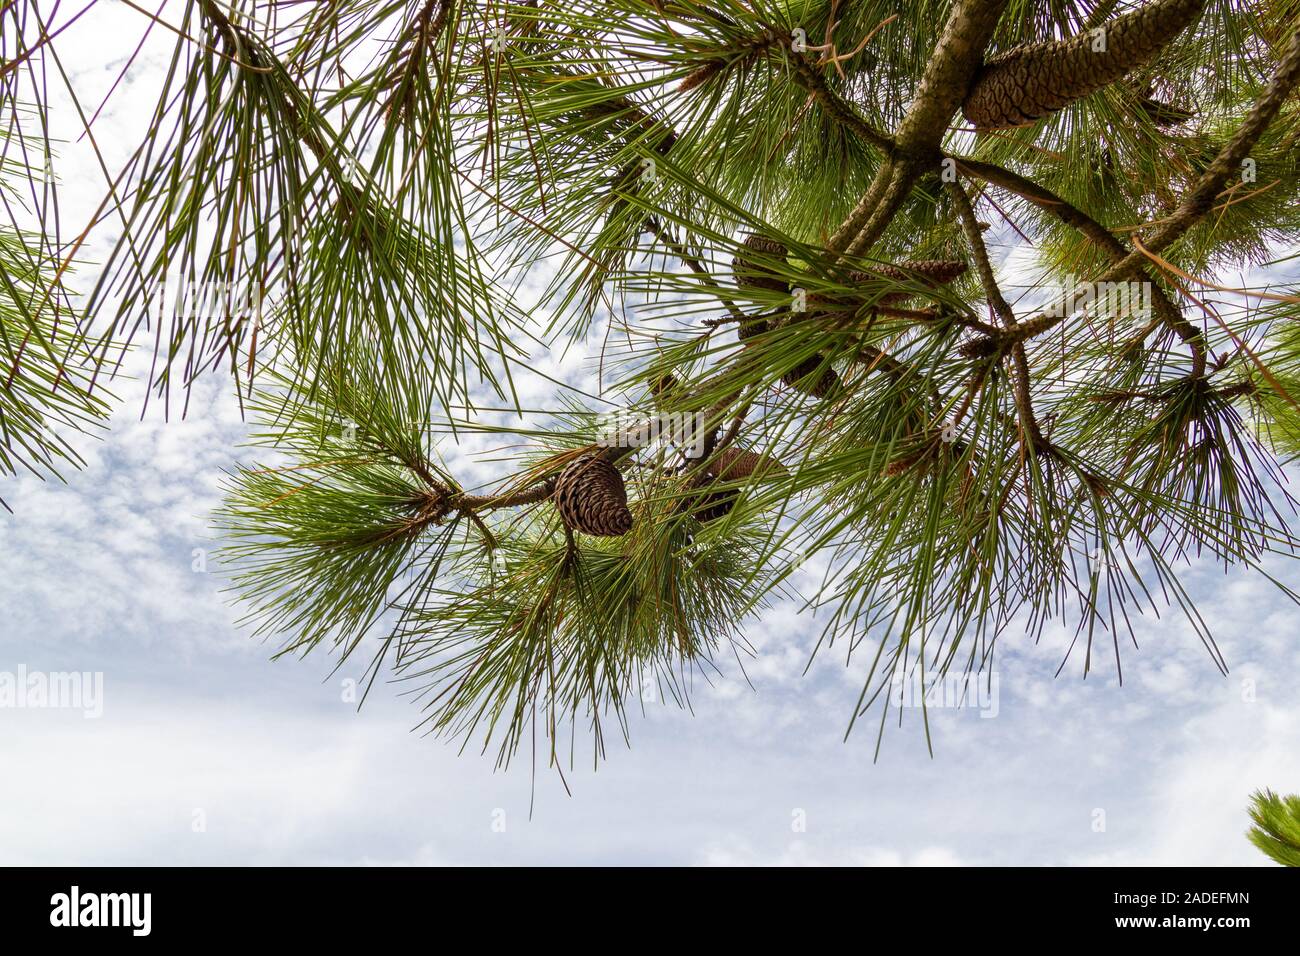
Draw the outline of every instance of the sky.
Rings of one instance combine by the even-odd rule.
[[[209,523],[224,473],[243,457],[246,429],[226,382],[214,377],[199,381],[186,420],[144,415],[138,383],[123,382],[111,430],[102,440],[82,442],[88,465],[63,484],[26,477],[4,479],[2,493],[15,515],[0,515],[0,692],[5,674],[85,672],[103,675],[93,708],[0,707],[0,864],[201,864],[406,865],[452,864],[901,865],[1266,865],[1245,838],[1247,797],[1257,788],[1300,791],[1300,650],[1296,611],[1261,579],[1195,566],[1185,577],[1231,668],[1222,676],[1185,622],[1173,615],[1140,621],[1121,687],[1106,665],[1083,678],[1077,656],[1056,676],[1068,639],[1050,631],[1036,646],[1012,633],[999,644],[995,698],[982,706],[931,709],[932,756],[915,709],[886,731],[878,760],[874,725],[845,734],[867,661],[821,652],[804,672],[821,624],[792,603],[780,604],[746,629],[758,657],[694,688],[693,713],[654,703],[630,718],[630,748],[615,739],[598,769],[580,760],[564,779],[523,759],[500,771],[488,755],[422,734],[418,709],[395,684],[380,683],[359,711],[351,691],[360,668],[319,657],[271,661],[274,645],[252,639],[211,555],[217,544]],[[61,38],[81,89],[105,90],[139,37],[141,17],[119,4],[102,4]],[[95,125],[106,152],[130,150],[171,44],[153,43]],[[94,210],[104,185],[83,144],[68,142],[56,162],[71,221]],[[1283,582],[1300,587],[1294,564],[1272,568]],[[586,375],[580,356],[563,372]]]

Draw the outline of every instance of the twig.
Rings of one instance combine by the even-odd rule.
[[[1300,297],[1259,292],[1243,288],[1224,286],[1191,275],[1150,250],[1135,236],[1133,242],[1137,249],[1158,266],[1164,270],[1196,284],[1213,290],[1239,294],[1250,297],[1291,304],[1300,304]]]
[[[1295,30],[1270,84],[1226,146],[1222,149],[1191,190],[1187,192],[1175,213],[1165,219],[1162,227],[1143,243],[1148,253],[1159,253],[1170,246],[1190,229],[1209,211],[1229,180],[1241,173],[1241,164],[1278,113],[1300,81],[1300,30]],[[1146,253],[1135,251],[1106,273],[1110,282],[1123,278],[1140,268],[1146,257]]]
[[[831,118],[850,129],[867,142],[874,146],[887,156],[891,155],[895,145],[893,139],[867,122],[854,107],[831,89],[822,75],[805,56],[796,53],[791,57],[794,79],[810,93],[810,98],[817,101]]]
[[[1066,225],[1074,228],[1100,248],[1115,263],[1122,262],[1131,252],[1113,233],[1088,214],[1046,188],[1021,175],[997,165],[963,157],[953,157],[959,169],[982,180],[1005,189],[1050,212]],[[1192,353],[1192,377],[1199,378],[1205,373],[1206,353],[1203,333],[1190,323],[1161,287],[1143,271],[1139,277],[1148,282],[1153,290],[1153,300],[1158,320],[1169,328],[1188,346]]]
[[[1008,330],[1013,332],[1019,325],[1013,310],[1000,289],[969,196],[961,183],[953,181],[947,184],[960,221],[975,260],[976,267],[990,305]],[[1030,450],[1039,453],[1050,451],[1051,446],[1044,437],[1033,406],[1030,372],[1023,342],[1017,341],[1011,346],[1010,355],[1014,371],[1014,385],[1023,438],[1027,433]]]

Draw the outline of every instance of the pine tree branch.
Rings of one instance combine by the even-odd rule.
[[[447,506],[455,510],[473,512],[518,507],[538,503],[547,499],[552,491],[544,479],[521,490],[508,491],[495,495],[473,495],[462,493],[456,493],[447,497]]]
[[[887,172],[887,186],[878,189],[880,174],[830,242],[831,250],[852,255],[865,253],[884,232],[923,173],[937,162],[939,146],[972,80],[983,61],[984,50],[988,46],[1007,0],[957,0],[950,10],[948,20],[930,58],[911,105],[894,137],[896,159]]]
[[[497,186],[520,221],[485,239],[520,280],[561,242],[600,269],[579,277],[644,295],[656,317],[751,321],[738,348],[721,349],[704,334],[674,341],[659,358],[679,370],[707,366],[686,384],[651,388],[661,415],[693,418],[705,450],[670,439],[644,454],[583,428],[555,436],[566,449],[467,493],[440,467],[421,425],[442,369],[403,381],[361,448],[375,457],[338,475],[315,497],[291,480],[251,484],[239,502],[240,529],[255,559],[241,583],[279,621],[311,638],[344,609],[350,633],[393,606],[387,587],[423,563],[409,640],[417,667],[447,679],[434,693],[437,729],[508,726],[506,750],[514,748],[532,710],[551,708],[543,734],[554,741],[557,719],[628,699],[643,660],[695,655],[699,634],[716,634],[774,592],[766,579],[783,557],[738,549],[744,534],[771,540],[789,525],[823,545],[842,532],[846,543],[828,635],[867,633],[885,599],[897,602],[881,652],[906,665],[918,642],[942,633],[934,658],[946,668],[962,644],[983,667],[985,642],[1012,620],[1077,617],[1081,636],[1127,621],[1128,595],[1162,592],[1184,602],[1168,563],[1200,546],[1230,565],[1300,544],[1275,523],[1273,490],[1255,479],[1252,438],[1238,414],[1256,383],[1217,365],[1231,384],[1151,380],[1168,360],[1163,345],[1134,362],[1114,362],[1116,345],[1063,336],[1060,384],[1047,374],[1049,349],[1035,349],[1032,382],[1028,341],[1061,319],[1019,318],[1003,291],[976,218],[975,178],[1048,211],[1049,257],[1081,234],[1105,269],[1121,266],[1141,247],[1026,177],[971,159],[951,191],[965,249],[991,312],[864,260],[915,242],[917,256],[950,252],[954,226],[917,186],[941,167],[946,139],[1007,2],[952,0],[938,29],[925,4],[897,14],[912,28],[881,51],[882,98],[911,94],[902,123],[889,132],[832,77],[836,4],[830,4],[824,60],[779,51],[756,6],[728,2],[725,14],[676,0],[631,0],[627,5],[546,4],[536,44],[491,58],[516,86],[491,81],[483,104],[474,51],[438,42],[439,83],[430,89],[411,58],[391,50],[382,69],[339,91],[266,79],[277,139],[315,184],[328,164],[289,132],[306,122],[336,154],[344,141],[364,151],[394,100],[391,81],[403,70],[420,82],[417,111],[435,92],[448,117],[431,125],[439,145],[409,177],[416,195],[488,128]],[[763,435],[807,454],[768,497],[718,525],[663,498],[708,498],[716,460],[743,431],[746,445]],[[586,539],[549,518],[556,474],[581,455],[637,475],[624,486],[638,519],[618,540]],[[1169,83],[1197,75],[1232,97],[1232,84],[1265,55],[1229,13],[1207,25],[1206,43],[1181,46]],[[759,231],[777,201],[783,246],[752,270],[772,307],[756,307],[733,288],[717,245],[747,223]],[[323,432],[334,449],[331,412],[368,409],[363,373],[347,395],[316,403],[309,427],[273,434],[274,444],[324,458],[313,439]],[[1231,254],[1294,231],[1294,217],[1232,213],[1209,237]],[[826,134],[870,170],[881,159],[863,196],[833,196],[837,170],[810,170]],[[1202,374],[1206,352],[1154,262],[1131,268],[1153,281],[1156,314],[1193,348],[1193,378]],[[1083,12],[1020,4],[1001,35],[1009,40],[1031,25],[1073,28]],[[1123,538],[1145,570],[1075,561],[1110,536]],[[666,189],[635,184],[635,166],[647,155],[672,169]],[[824,129],[768,122],[790,105],[825,117]],[[1085,193],[1087,163],[1061,163],[1064,195]],[[796,315],[780,296],[800,279],[809,289],[810,314]],[[706,590],[710,545],[738,566]],[[787,383],[761,421],[745,414],[776,378]],[[1035,415],[1056,398],[1072,420],[1057,434]],[[664,71],[697,93],[651,100]],[[1085,124],[1062,117],[1059,146],[1079,150]],[[1168,143],[1171,160],[1199,164],[1199,142]],[[821,233],[827,206],[854,208],[829,239]],[[959,337],[987,349],[969,366],[949,352]],[[828,393],[807,365],[833,375],[844,399],[809,403]],[[631,371],[648,353],[632,333],[619,362]],[[565,295],[543,305],[556,328],[575,302]],[[456,582],[437,582],[444,571],[423,555],[442,546]],[[336,136],[324,119],[343,105],[355,120]],[[253,43],[279,69],[272,53],[293,47],[269,35]],[[794,135],[793,163],[762,168]],[[285,55],[282,67],[296,83],[311,67]],[[494,225],[472,218],[461,222],[468,242]],[[261,37],[225,0],[206,0]],[[371,168],[382,183],[392,165],[381,151]],[[1179,213],[1144,227],[1148,235],[1176,224]],[[1222,47],[1228,67],[1196,59]],[[762,82],[781,58],[787,81]],[[414,0],[398,18],[446,0]],[[751,287],[737,248],[736,286]],[[380,368],[409,354],[384,347]],[[210,56],[237,84],[251,79]],[[1105,205],[1130,195],[1110,182]],[[394,262],[393,276],[412,279],[416,270]],[[487,565],[478,540],[500,550]],[[819,241],[831,250],[823,262],[809,249]],[[1115,481],[1093,478],[1083,456]],[[258,549],[279,535],[288,547]]]
[[[969,175],[1005,189],[1050,212],[1067,225],[1076,229],[1110,255],[1118,254],[1118,261],[1128,254],[1129,250],[1107,229],[1090,216],[1050,190],[1015,172],[998,165],[962,156],[953,156],[959,170]]]
[[[677,241],[655,217],[651,216],[645,220],[645,228],[655,235],[664,246],[678,258],[708,286],[713,289],[718,299],[726,308],[732,321],[743,322],[748,318],[729,296],[707,267],[683,245]],[[721,324],[714,320],[710,320],[705,323],[714,326]]]
[[[1296,30],[1266,92],[1257,102],[1240,128],[1181,202],[1173,215],[1162,220],[1163,226],[1151,239],[1142,242],[1148,253],[1157,253],[1172,244],[1209,212],[1229,179],[1240,173],[1240,165],[1300,81],[1300,32]],[[1024,339],[1045,333],[1070,317],[1075,302],[1086,295],[1090,286],[1098,283],[1122,281],[1144,268],[1149,257],[1142,251],[1128,253],[1120,262],[1107,269],[1094,283],[1081,284],[1070,290],[1057,307],[1021,324],[1020,333]]]
[[[1121,263],[1131,251],[1110,231],[1086,213],[1048,189],[1015,172],[996,165],[965,157],[954,157],[958,168],[971,175],[1003,188],[1050,212],[1066,225],[1074,228],[1100,248],[1115,263]],[[1164,289],[1143,270],[1138,277],[1149,284],[1158,320],[1176,334],[1192,350],[1193,362],[1191,377],[1198,378],[1204,374],[1206,365],[1206,349],[1202,331],[1192,324],[1169,298]]]
[[[865,256],[888,228],[922,174],[922,166],[903,159],[890,165],[891,173],[889,183],[862,228],[844,250],[847,256]]]
[[[1013,310],[1000,289],[969,196],[961,182],[953,181],[947,185],[982,282],[987,300],[1008,331],[1014,333],[1019,324]],[[1044,438],[1033,404],[1031,376],[1023,342],[1015,341],[1009,351],[1014,370],[1014,386],[1022,436],[1028,436],[1027,444],[1031,453],[1050,451],[1050,446]]]
[[[855,108],[832,90],[812,58],[798,52],[792,52],[790,58],[795,79],[822,107],[833,120],[852,130],[861,138],[878,149],[886,158],[893,154],[895,146],[893,138],[878,130],[864,119]]]
[[[470,494],[453,489],[424,472],[416,471],[429,486],[420,499],[423,507],[431,509],[439,519],[454,510],[470,516],[480,512],[531,505],[547,500],[552,494],[553,473],[577,455],[598,449],[597,453],[613,463],[636,451],[637,444],[617,444],[590,446],[566,454],[543,469],[521,477],[526,480],[509,484],[500,492],[493,494]],[[701,466],[709,463],[726,443],[719,443],[718,428],[728,412],[743,395],[743,387],[715,403],[704,415],[701,424],[705,434],[704,451],[699,460]],[[641,428],[632,428],[631,432],[639,432]],[[539,472],[546,477],[537,478]]]
[[[989,304],[1007,329],[1014,329],[1018,324],[1012,308],[1001,291],[996,278],[985,243],[968,194],[960,182],[954,181],[946,184],[969,246]]]
[[[667,158],[678,141],[678,134],[667,121],[649,115],[627,95],[623,94],[609,101],[600,101],[584,106],[581,111],[592,117],[632,117],[632,128],[640,128],[653,136],[653,149],[660,155]],[[674,255],[716,293],[733,321],[744,321],[746,317],[742,310],[727,296],[708,268],[681,243],[676,240],[655,216],[648,216],[642,226],[653,235]],[[564,71],[568,75],[579,76],[571,71]]]
[[[1164,219],[1159,230],[1143,243],[1149,252],[1159,253],[1174,243],[1209,212],[1229,180],[1241,175],[1241,165],[1300,82],[1300,28],[1292,36],[1269,85],[1232,138],[1185,196],[1173,215]],[[1133,252],[1108,273],[1116,278],[1124,278],[1136,271],[1144,264],[1145,258],[1141,252]]]
[[[880,202],[881,197],[888,188],[894,176],[895,162],[887,159],[880,167],[868,188],[846,220],[826,243],[831,252],[841,253],[863,228]]]
[[[427,0],[406,25],[398,42],[401,50],[396,59],[396,69],[389,82],[390,94],[385,107],[386,114],[394,121],[400,120],[411,104],[419,89],[418,72],[428,69],[427,53],[448,25],[453,5],[452,0]]]
[[[953,117],[958,111],[975,75],[982,65],[986,51],[1008,0],[957,0],[952,7],[942,33],[928,62],[912,103],[895,135],[898,151],[923,166],[930,165]]]

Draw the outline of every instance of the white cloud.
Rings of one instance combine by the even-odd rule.
[[[543,758],[533,792],[527,752],[506,772],[494,772],[492,757],[411,734],[419,712],[384,684],[359,716],[340,700],[338,681],[360,669],[350,664],[331,678],[326,660],[268,662],[271,649],[236,628],[216,575],[192,572],[193,549],[207,549],[206,518],[245,431],[229,389],[216,377],[198,383],[188,420],[163,423],[157,406],[140,422],[141,388],[128,382],[107,441],[86,443],[88,466],[65,486],[22,478],[4,488],[18,516],[0,518],[0,665],[105,671],[105,716],[0,710],[0,763],[7,777],[0,803],[0,853],[5,863],[370,863],[645,862],[806,865],[910,865],[1100,863],[1262,863],[1242,836],[1246,797],[1255,787],[1300,788],[1300,665],[1294,608],[1257,581],[1200,570],[1189,577],[1233,671],[1221,677],[1187,624],[1174,617],[1138,624],[1139,650],[1124,648],[1125,684],[1118,687],[1104,640],[1084,681],[1078,651],[1060,677],[1053,677],[1072,635],[1049,631],[1038,646],[1009,635],[998,658],[999,716],[987,720],[971,709],[930,713],[935,756],[929,757],[918,711],[886,727],[879,763],[874,763],[878,713],[864,719],[847,742],[842,739],[871,656],[864,646],[845,667],[844,647],[825,648],[804,675],[821,623],[786,603],[773,608],[750,632],[759,657],[745,662],[752,689],[724,653],[724,678],[698,682],[693,715],[657,706],[631,718],[632,750],[609,741],[609,760],[594,773],[582,742],[565,776],[576,794],[570,799]],[[126,148],[128,129],[150,106],[151,83],[140,79],[104,116],[110,150]],[[72,206],[94,208],[98,194],[83,145],[68,146],[61,163]],[[114,74],[98,65],[115,32],[100,19],[69,36],[97,82]],[[540,356],[536,368],[595,387],[590,368]],[[553,389],[536,378],[521,378],[523,405],[545,405]],[[156,49],[146,52],[142,77],[161,67]],[[471,474],[488,480],[498,468],[481,463]],[[804,813],[805,832],[790,829],[795,811]],[[1004,261],[1010,271],[1025,269],[1022,255]]]

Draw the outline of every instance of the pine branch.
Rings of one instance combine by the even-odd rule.
[[[1229,181],[1241,174],[1241,165],[1300,83],[1300,29],[1294,31],[1268,87],[1229,141],[1218,154],[1191,190],[1186,193],[1175,212],[1164,220],[1155,233],[1143,240],[1143,245],[1152,253],[1160,253],[1172,245],[1209,212]],[[1144,265],[1145,255],[1134,251],[1107,272],[1107,281],[1130,277]]]
[[[1037,126],[981,136],[963,157],[946,140],[976,78],[999,69],[987,51],[1106,22],[1117,3],[1031,5],[979,0],[902,6],[866,55],[880,5],[814,4],[806,10],[634,0],[519,5],[484,24],[477,7],[436,0],[329,5],[262,23],[252,0],[198,0],[171,29],[180,41],[147,135],[101,211],[125,227],[84,326],[98,332],[110,288],[138,297],[170,269],[286,293],[281,308],[256,324],[184,321],[160,330],[161,387],[221,362],[259,376],[249,400],[257,442],[283,456],[274,467],[241,467],[221,513],[236,585],[259,632],[279,634],[283,653],[330,646],[345,656],[378,631],[400,677],[415,680],[432,730],[497,742],[505,761],[535,728],[556,763],[560,734],[586,723],[598,757],[649,676],[683,702],[690,678],[790,576],[792,551],[820,550],[833,567],[809,604],[823,608],[824,640],[880,649],[850,721],[889,701],[889,681],[918,667],[981,672],[1011,621],[1032,636],[1069,621],[1087,672],[1103,632],[1118,658],[1130,614],[1178,604],[1215,665],[1226,666],[1175,571],[1196,555],[1249,570],[1299,549],[1278,461],[1300,430],[1282,392],[1300,393],[1300,298],[1274,289],[1197,329],[1171,297],[1213,262],[1261,261],[1299,228],[1290,143],[1296,53],[1269,18],[1263,43],[1230,4],[1166,50],[1158,69],[1100,89]],[[1153,323],[1116,343],[1113,322],[1031,347],[1060,317],[1017,315],[991,260],[968,181],[978,179],[1033,206],[1029,226],[1004,216],[1049,266],[1036,285],[1067,269],[1155,278]],[[0,345],[13,387],[0,402],[0,452],[13,461],[61,367],[43,362],[56,335],[23,310],[42,281],[5,271],[0,287]],[[603,434],[592,397],[556,382],[555,408],[485,407],[484,392],[514,396],[516,374],[539,383],[565,344],[587,342],[603,323],[599,399],[652,427],[688,420],[704,429],[692,447],[670,428],[650,445]],[[450,463],[491,435],[503,477],[466,488]],[[1272,181],[1222,196],[1239,161],[1254,151]],[[1194,106],[1197,125],[1163,130],[1149,102]],[[826,40],[806,57],[786,45],[794,14]],[[857,31],[856,49],[840,55],[835,31]],[[1258,103],[1253,77],[1279,69]],[[1194,0],[1159,3],[1184,17]],[[944,187],[948,157],[964,178]],[[534,296],[537,268],[555,277]],[[29,18],[6,6],[5,25]]]
[[[1171,245],[1208,213],[1229,179],[1240,173],[1240,165],[1300,81],[1300,30],[1292,34],[1285,53],[1265,93],[1257,102],[1232,138],[1185,196],[1172,216],[1166,218],[1157,233],[1142,243],[1149,253],[1158,253]],[[1022,324],[1021,332],[1026,337],[1032,337],[1048,331],[1068,319],[1073,303],[1086,294],[1087,286],[1080,285],[1070,291],[1061,305]],[[1148,257],[1144,252],[1133,251],[1107,270],[1094,282],[1099,283],[1122,281],[1137,274],[1145,267]]]
[[[956,0],[919,83],[912,106],[900,125],[895,137],[899,152],[920,165],[929,165],[980,66],[1006,4],[1006,0]]]
[[[830,249],[854,255],[866,253],[891,222],[919,177],[937,162],[937,150],[992,37],[1007,0],[956,0],[919,84],[913,102],[894,137],[896,159],[890,166],[888,186],[874,196],[874,184],[830,241]]]
[[[989,303],[1007,330],[1014,335],[1019,324],[1012,308],[999,288],[969,196],[961,183],[955,181],[947,184],[956,211],[969,245]],[[1022,341],[1016,341],[1009,350],[1014,372],[1017,408],[1026,445],[1031,454],[1050,453],[1051,447],[1044,436],[1033,405],[1031,373]]]
[[[835,121],[850,129],[868,143],[875,147],[887,158],[892,157],[895,147],[893,139],[867,122],[852,105],[834,92],[830,87],[812,59],[804,54],[792,52],[789,58],[795,78]]]
[[[971,175],[1007,189],[1053,214],[1065,224],[1076,229],[1108,255],[1112,262],[1118,264],[1124,260],[1131,252],[1116,236],[1089,215],[1042,186],[1008,169],[969,158],[960,158],[956,160],[959,168]],[[1201,331],[1191,324],[1159,285],[1144,271],[1137,274],[1140,280],[1149,283],[1159,321],[1181,338],[1192,349],[1193,363],[1189,376],[1198,379],[1204,374],[1206,365],[1206,349]]]
[[[1294,795],[1282,797],[1266,789],[1253,793],[1249,813],[1254,824],[1247,834],[1253,844],[1278,864],[1291,867],[1300,867],[1300,798]]]

